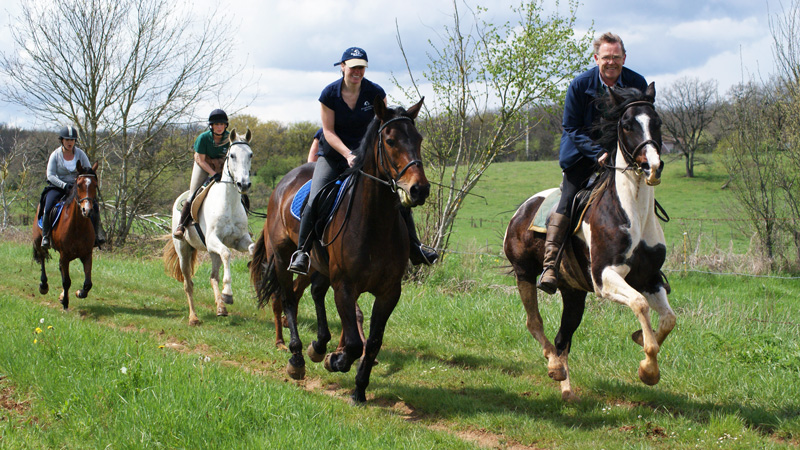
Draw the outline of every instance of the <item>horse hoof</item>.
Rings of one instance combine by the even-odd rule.
[[[317,353],[314,348],[313,343],[308,346],[307,350],[307,354],[308,356],[313,362],[318,363],[324,360],[326,355]]]
[[[230,305],[231,305],[234,303],[233,296],[231,295],[222,294],[221,296],[224,303]]]
[[[651,374],[646,371],[643,367],[644,361],[640,362],[640,366],[638,371],[638,375],[641,381],[647,385],[652,386],[657,384],[660,380],[660,373],[656,369],[656,372]]]
[[[570,390],[566,390],[561,393],[562,401],[570,403],[575,403],[580,402],[580,397],[579,397]]]
[[[88,293],[87,293],[82,290],[78,290],[75,294],[77,298],[85,299],[88,295]]]
[[[323,365],[326,370],[330,372],[335,372],[331,364],[331,359],[334,354],[335,353],[329,353],[324,357],[324,361]]]
[[[357,389],[352,393],[351,399],[352,405],[357,406],[364,406],[366,403],[366,399],[365,392],[362,392]]]
[[[196,317],[189,320],[189,325],[192,326],[196,326],[200,325],[201,321],[197,318]]]
[[[631,338],[634,342],[643,347],[643,333],[641,329],[632,333]]]
[[[286,369],[287,374],[294,380],[302,380],[305,376],[306,371],[304,366],[300,367],[295,366],[288,362]]]
[[[219,316],[228,316],[228,313],[225,307],[224,306],[220,306],[217,308],[216,315]]]
[[[41,295],[46,295],[49,291],[49,286],[46,284],[40,284],[39,287],[39,291]]]
[[[552,380],[557,381],[563,381],[567,378],[567,374],[565,369],[562,367],[558,368],[548,370],[548,375]]]
[[[284,341],[277,341],[276,344],[276,348],[282,351],[287,351],[289,350]]]

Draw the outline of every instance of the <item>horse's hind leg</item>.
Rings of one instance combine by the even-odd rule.
[[[563,308],[560,328],[554,340],[554,342],[559,361],[563,364],[564,371],[566,376],[561,382],[561,388],[562,400],[567,401],[575,401],[579,400],[572,390],[570,383],[569,376],[568,357],[571,350],[571,343],[574,333],[580,325],[584,311],[586,294],[585,292],[571,289],[562,288],[560,289],[563,301]]]
[[[227,259],[219,253],[212,253],[209,248],[209,253],[212,265],[210,277],[210,281],[214,294],[217,316],[227,316],[228,314],[225,304],[224,295],[225,286],[223,280],[223,290],[220,292],[219,285],[219,273],[220,267],[224,265],[226,268],[223,273],[223,277],[227,277],[230,282],[230,275],[227,268]],[[232,296],[229,294],[229,302],[232,303]],[[230,287],[227,285],[228,292],[230,293]]]
[[[545,335],[543,325],[543,321],[539,311],[538,304],[537,289],[535,283],[535,279],[532,280],[525,277],[518,276],[517,285],[527,317],[526,325],[529,332],[540,344],[543,350],[543,355],[548,361],[548,374],[554,381],[564,381],[567,377],[567,369],[564,361],[560,359],[554,346]]]
[[[76,291],[75,295],[80,299],[86,298],[93,285],[91,277],[92,275],[92,257],[90,254],[89,256],[80,258],[83,265],[84,273],[85,277],[83,287],[77,291]]]
[[[173,239],[173,244],[179,259],[180,268],[184,281],[184,291],[186,295],[189,308],[189,325],[194,326],[199,325],[200,321],[197,316],[194,305],[193,292],[194,285],[192,278],[193,274],[192,261],[196,250],[183,241]]]
[[[59,266],[61,274],[62,280],[62,292],[58,300],[62,303],[63,309],[67,310],[69,306],[69,298],[68,294],[71,284],[71,280],[69,270],[69,262],[65,257],[61,257],[59,261]]]
[[[43,257],[40,263],[41,269],[39,289],[40,294],[45,295],[49,292],[48,280],[45,268],[45,261]]]

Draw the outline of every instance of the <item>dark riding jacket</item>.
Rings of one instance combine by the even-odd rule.
[[[559,160],[562,169],[568,169],[584,158],[595,160],[603,151],[602,147],[594,143],[591,129],[595,121],[599,116],[599,111],[594,100],[605,95],[605,87],[600,79],[599,67],[595,66],[577,77],[570,83],[566,96],[562,125],[562,135],[560,143]],[[645,78],[632,70],[623,66],[621,75],[618,80],[616,86],[621,87],[634,87],[645,93],[647,86]]]

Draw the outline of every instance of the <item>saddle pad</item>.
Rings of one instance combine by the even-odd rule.
[[[208,193],[210,189],[216,182],[212,180],[206,185],[204,185],[199,188],[192,203],[191,210],[191,215],[192,219],[196,222],[198,218],[199,214],[199,210]]]
[[[52,227],[54,228],[58,221],[60,217],[62,211],[63,209],[64,203],[63,201],[55,204],[53,208],[56,212],[55,217],[52,223]],[[46,214],[43,214],[41,218],[40,216],[38,220],[38,225],[40,229],[42,229],[43,221],[43,219]]]
[[[305,201],[309,194],[312,182],[312,180],[308,180],[296,193],[292,201],[291,208],[290,208],[292,216],[299,220],[302,212],[303,205]]]
[[[561,188],[556,188],[551,190],[551,191],[540,206],[533,218],[528,228],[529,230],[542,233],[546,233],[546,226],[547,220],[552,210],[554,210],[558,203],[561,197]]]
[[[297,191],[294,198],[293,198],[290,210],[292,215],[300,221],[303,206],[310,192],[311,184],[312,180],[309,180]],[[341,187],[348,186],[352,179],[353,175],[350,175],[343,180],[336,180],[334,184],[337,186],[337,194],[333,204],[328,211],[318,211],[318,217],[327,217],[336,210],[340,203],[345,190]]]
[[[190,195],[190,191],[185,191],[177,198],[175,203],[174,204],[174,208],[176,213],[180,214],[185,203],[189,199]]]

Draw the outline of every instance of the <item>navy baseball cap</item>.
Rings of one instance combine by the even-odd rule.
[[[337,66],[344,62],[348,67],[352,67],[361,66],[368,67],[368,60],[367,53],[362,49],[358,47],[351,47],[345,50],[340,61],[334,64],[334,66]]]

